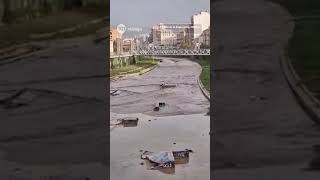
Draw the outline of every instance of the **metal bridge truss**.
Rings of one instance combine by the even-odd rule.
[[[151,49],[147,49],[145,50],[139,50],[134,52],[134,55],[210,55],[210,49],[161,49],[163,50],[156,49],[158,50]]]

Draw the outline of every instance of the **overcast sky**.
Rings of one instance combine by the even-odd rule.
[[[111,0],[110,2],[111,6],[110,19],[113,26],[120,24],[124,24],[128,27],[150,27],[161,22],[164,23],[190,23],[190,17],[194,14],[198,13],[202,10],[210,10],[210,0]]]

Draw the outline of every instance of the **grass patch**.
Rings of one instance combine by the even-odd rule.
[[[294,34],[290,41],[288,49],[290,58],[297,72],[301,77],[304,82],[309,89],[316,94],[318,94],[317,97],[320,98],[319,93],[320,95],[320,20],[305,20],[303,21],[297,21],[295,31],[294,29]]]
[[[197,61],[201,66],[202,67],[202,71],[200,75],[200,79],[205,88],[209,93],[210,91],[210,56],[200,56],[196,57]]]
[[[146,69],[154,66],[159,62],[151,57],[143,56],[141,56],[135,59],[135,63],[124,66],[117,67],[110,70],[110,73],[111,77],[122,75],[137,73],[144,69]]]
[[[294,33],[292,37],[289,42],[288,51],[289,56],[292,61],[294,67],[297,72],[300,76],[302,80],[311,92],[313,92],[318,99],[320,98],[320,18],[316,18],[312,19],[308,19],[300,20],[295,21],[295,26]],[[270,0],[276,2],[288,9],[289,12],[295,17],[304,16],[309,17],[318,16],[320,17],[320,0]]]

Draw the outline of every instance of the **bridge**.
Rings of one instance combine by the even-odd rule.
[[[111,58],[115,58],[130,57],[136,55],[160,55],[158,56],[165,55],[205,55],[210,55],[210,49],[142,49],[140,50],[132,51],[132,53],[128,52],[124,52],[119,55],[112,53],[110,55]]]
[[[141,49],[143,50],[138,50],[133,52],[135,56],[136,55],[210,55],[210,49]]]

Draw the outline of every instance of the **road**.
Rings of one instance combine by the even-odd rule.
[[[191,179],[209,179],[210,153],[210,118],[207,114],[209,107],[209,102],[202,93],[198,85],[197,81],[201,71],[201,67],[196,63],[186,59],[172,58],[162,58],[162,62],[153,70],[141,76],[130,77],[120,80],[112,81],[110,87],[111,91],[118,90],[118,95],[110,97],[111,124],[115,124],[117,119],[124,117],[139,117],[138,127],[124,127],[111,125],[110,144],[111,155],[110,163],[111,179],[128,179],[132,180],[149,179],[157,180],[168,179],[172,180]],[[139,165],[144,161],[140,159],[141,150],[155,151],[183,150],[186,149],[191,149],[195,152],[190,154],[189,163],[176,165],[175,174],[169,174],[156,170],[147,170],[146,165]],[[157,112],[152,110],[158,101],[166,103],[166,106],[162,108]],[[172,88],[160,89],[161,83],[176,84],[177,86]]]
[[[221,0],[214,4],[212,16],[215,28],[215,39],[216,51],[213,70],[214,74],[212,81],[215,88],[215,106],[214,110],[215,118],[214,125],[215,133],[212,137],[214,142],[213,159],[214,174],[216,179],[249,179],[254,176],[265,177],[271,179],[285,177],[293,180],[289,174],[296,177],[309,177],[311,173],[306,173],[302,168],[307,168],[309,163],[316,157],[313,147],[320,139],[320,132],[313,122],[297,102],[285,80],[279,64],[279,58],[284,52],[284,47],[287,42],[294,27],[291,16],[280,6],[263,0],[245,0],[241,1]]]
[[[107,78],[105,64],[105,44],[94,44],[91,36],[82,38],[53,41],[44,45],[45,49],[29,57],[10,63],[0,63],[0,100],[18,95],[5,103],[0,103],[0,179],[15,179],[19,180],[44,179],[67,179],[78,180],[87,178],[105,180],[107,165],[107,147],[106,127],[104,119],[108,119],[106,107],[107,103],[105,92]]]

